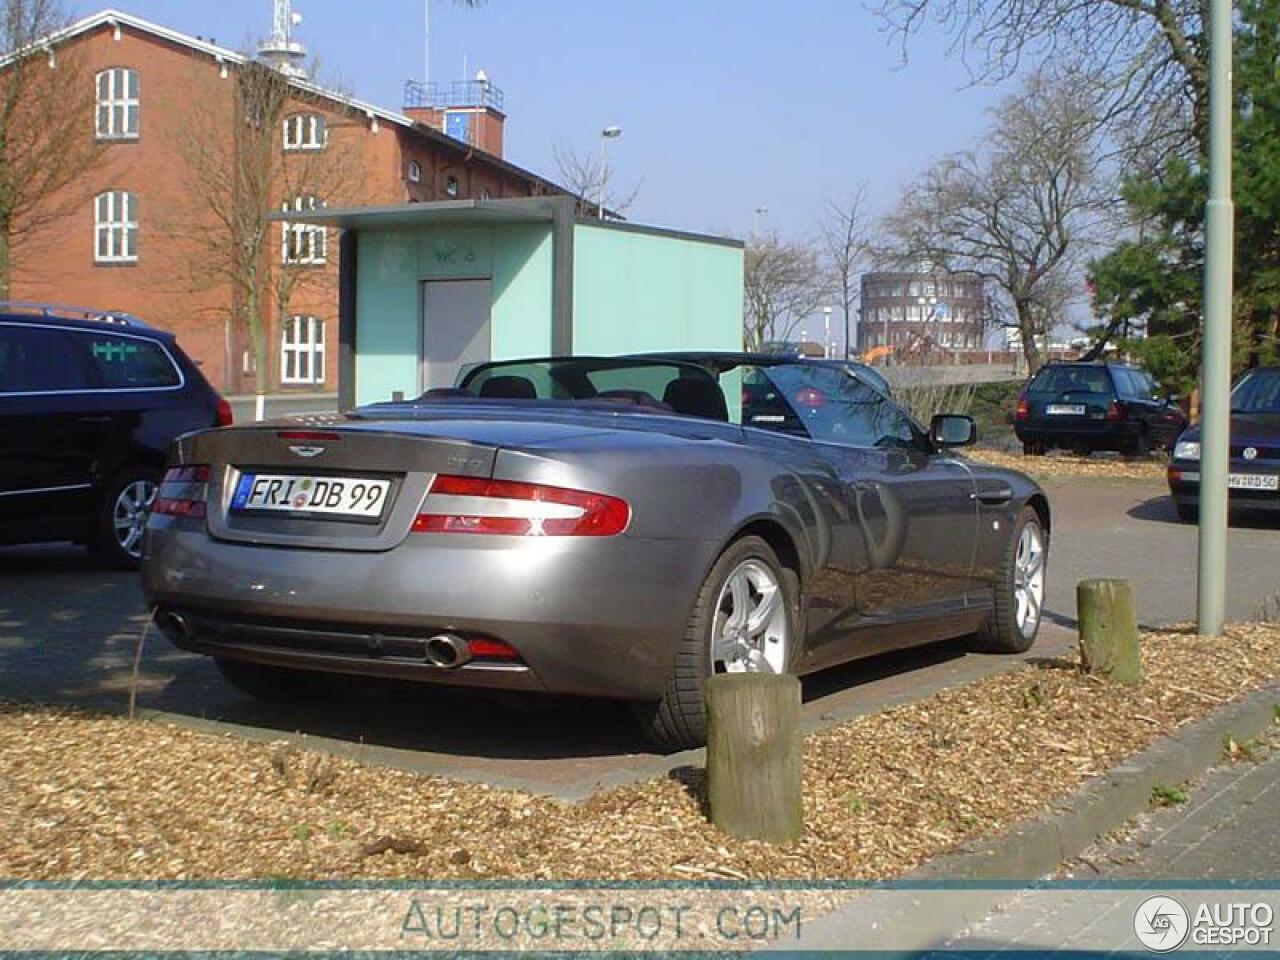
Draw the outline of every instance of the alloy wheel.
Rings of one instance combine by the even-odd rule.
[[[1024,637],[1034,636],[1040,622],[1045,586],[1045,554],[1043,533],[1038,523],[1027,522],[1020,533],[1014,560],[1014,589],[1016,605],[1015,616],[1016,625]]]
[[[785,672],[788,656],[788,616],[784,593],[778,579],[768,565],[757,559],[746,559],[737,565],[725,580],[718,597],[711,632],[711,665],[713,673],[759,672],[775,674]]]
[[[136,559],[141,557],[142,540],[156,490],[156,484],[150,480],[138,479],[127,484],[120,491],[113,506],[113,529],[118,546],[129,558]]]

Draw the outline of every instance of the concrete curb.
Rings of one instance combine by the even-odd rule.
[[[789,950],[819,950],[840,949],[911,951],[933,950],[981,920],[1012,892],[1011,885],[1030,883],[1054,871],[1063,862],[1079,854],[1100,835],[1114,829],[1149,807],[1152,788],[1158,784],[1177,784],[1196,778],[1223,760],[1223,737],[1246,740],[1268,730],[1274,722],[1275,705],[1280,702],[1280,686],[1272,685],[1217,709],[1205,718],[1174,733],[1087,784],[1080,791],[1050,803],[1048,812],[1018,823],[999,837],[982,841],[930,861],[902,879],[908,886],[924,888],[913,896],[871,890],[846,907],[809,924],[800,940],[787,945]],[[947,887],[949,896],[925,898],[929,887]]]

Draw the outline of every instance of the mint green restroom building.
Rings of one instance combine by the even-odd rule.
[[[740,241],[581,216],[573,197],[451,201],[320,211],[297,220],[340,229],[339,386],[341,408],[401,397],[411,398],[430,388],[451,386],[463,365],[490,360],[561,355],[613,355],[652,350],[738,350],[742,349],[743,245]]]

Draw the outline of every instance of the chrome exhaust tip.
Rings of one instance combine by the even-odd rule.
[[[163,610],[157,612],[154,617],[155,624],[164,634],[172,640],[177,641],[188,639],[192,633],[192,626],[186,617],[179,613],[172,611]]]
[[[458,668],[472,659],[469,643],[463,638],[454,634],[439,634],[431,637],[426,641],[425,656],[427,661],[435,666],[446,669]]]

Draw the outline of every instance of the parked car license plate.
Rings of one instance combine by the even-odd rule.
[[[347,477],[262,474],[245,473],[240,476],[230,507],[235,511],[261,511],[316,514],[359,519],[376,519],[381,516],[391,484],[389,480]]]
[[[1085,405],[1081,404],[1050,404],[1045,407],[1047,415],[1084,415],[1086,411]]]
[[[1230,489],[1255,490],[1268,490],[1273,491],[1280,490],[1280,476],[1276,475],[1256,474],[1234,474],[1229,474],[1228,485]]]

